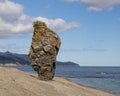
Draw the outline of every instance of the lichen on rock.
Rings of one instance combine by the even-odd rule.
[[[43,22],[39,21],[35,21],[33,24],[34,29],[34,33],[32,39],[32,41],[29,53],[28,55],[31,63],[31,65],[36,72],[37,70],[38,76],[38,78],[42,80],[52,80],[53,76],[54,78],[56,63],[56,57],[58,53],[61,43],[59,36],[53,31],[47,27],[47,25]]]

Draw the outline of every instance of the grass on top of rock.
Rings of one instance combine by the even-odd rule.
[[[42,26],[46,27],[46,26],[45,22],[40,21],[36,21],[33,23],[33,27],[44,27]]]

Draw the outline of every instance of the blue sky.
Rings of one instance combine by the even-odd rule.
[[[60,61],[71,61],[79,64],[82,66],[120,66],[120,58],[119,60],[120,54],[120,26],[120,1],[118,0],[34,0],[28,1],[30,0],[0,0],[0,51],[8,51],[16,53],[27,54],[29,50],[33,33],[32,22],[36,20],[40,20],[43,21],[60,36],[62,44],[61,47],[57,60]]]

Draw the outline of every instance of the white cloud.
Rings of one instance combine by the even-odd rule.
[[[50,19],[43,17],[40,16],[36,17],[31,17],[27,15],[23,12],[24,7],[21,5],[8,0],[0,0],[0,38],[9,37],[16,36],[20,36],[25,34],[26,33],[31,33],[32,31],[32,22],[35,20],[40,20],[46,22],[47,25],[54,30],[58,32],[65,31],[72,28],[77,27],[78,27],[78,24],[76,22],[72,22],[68,23],[64,20],[60,18],[54,19]]]
[[[80,2],[85,5],[87,6],[90,11],[100,11],[104,9],[110,10],[115,6],[120,4],[120,0],[65,0],[68,2]]]
[[[0,52],[7,52],[5,50],[1,49],[0,48]]]
[[[7,0],[3,0],[1,1],[0,2],[0,38],[9,37],[22,35],[23,32],[27,32],[31,30],[29,29],[32,29],[32,27],[30,23],[32,22],[31,17],[28,16],[23,13],[23,6],[22,6],[19,4],[17,4]]]
[[[93,11],[97,12],[103,10],[101,8],[93,7],[89,7],[89,9],[88,7],[89,11]]]
[[[7,0],[2,1],[4,2],[0,2],[0,13],[3,15],[16,15],[14,14],[18,15],[21,14],[23,10],[23,6],[22,6],[19,4],[17,4]]]
[[[103,9],[111,9],[115,6],[119,4],[120,4],[120,0],[81,0],[81,2],[89,7],[88,9],[94,11],[99,11]]]
[[[57,31],[57,30],[61,32],[61,31],[65,31],[70,29],[74,27],[78,27],[80,25],[76,22],[74,22],[68,23],[62,19],[60,18],[54,19],[50,19],[42,17],[39,17],[35,18],[35,20],[39,20],[45,22],[46,22],[47,26]]]

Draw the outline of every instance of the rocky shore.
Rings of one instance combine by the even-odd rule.
[[[51,81],[44,81],[38,80],[36,75],[31,74],[23,72],[19,70],[11,68],[1,68],[0,66],[0,96],[116,96],[113,94],[102,91],[90,88],[74,83],[64,78],[60,77],[56,77]]]

